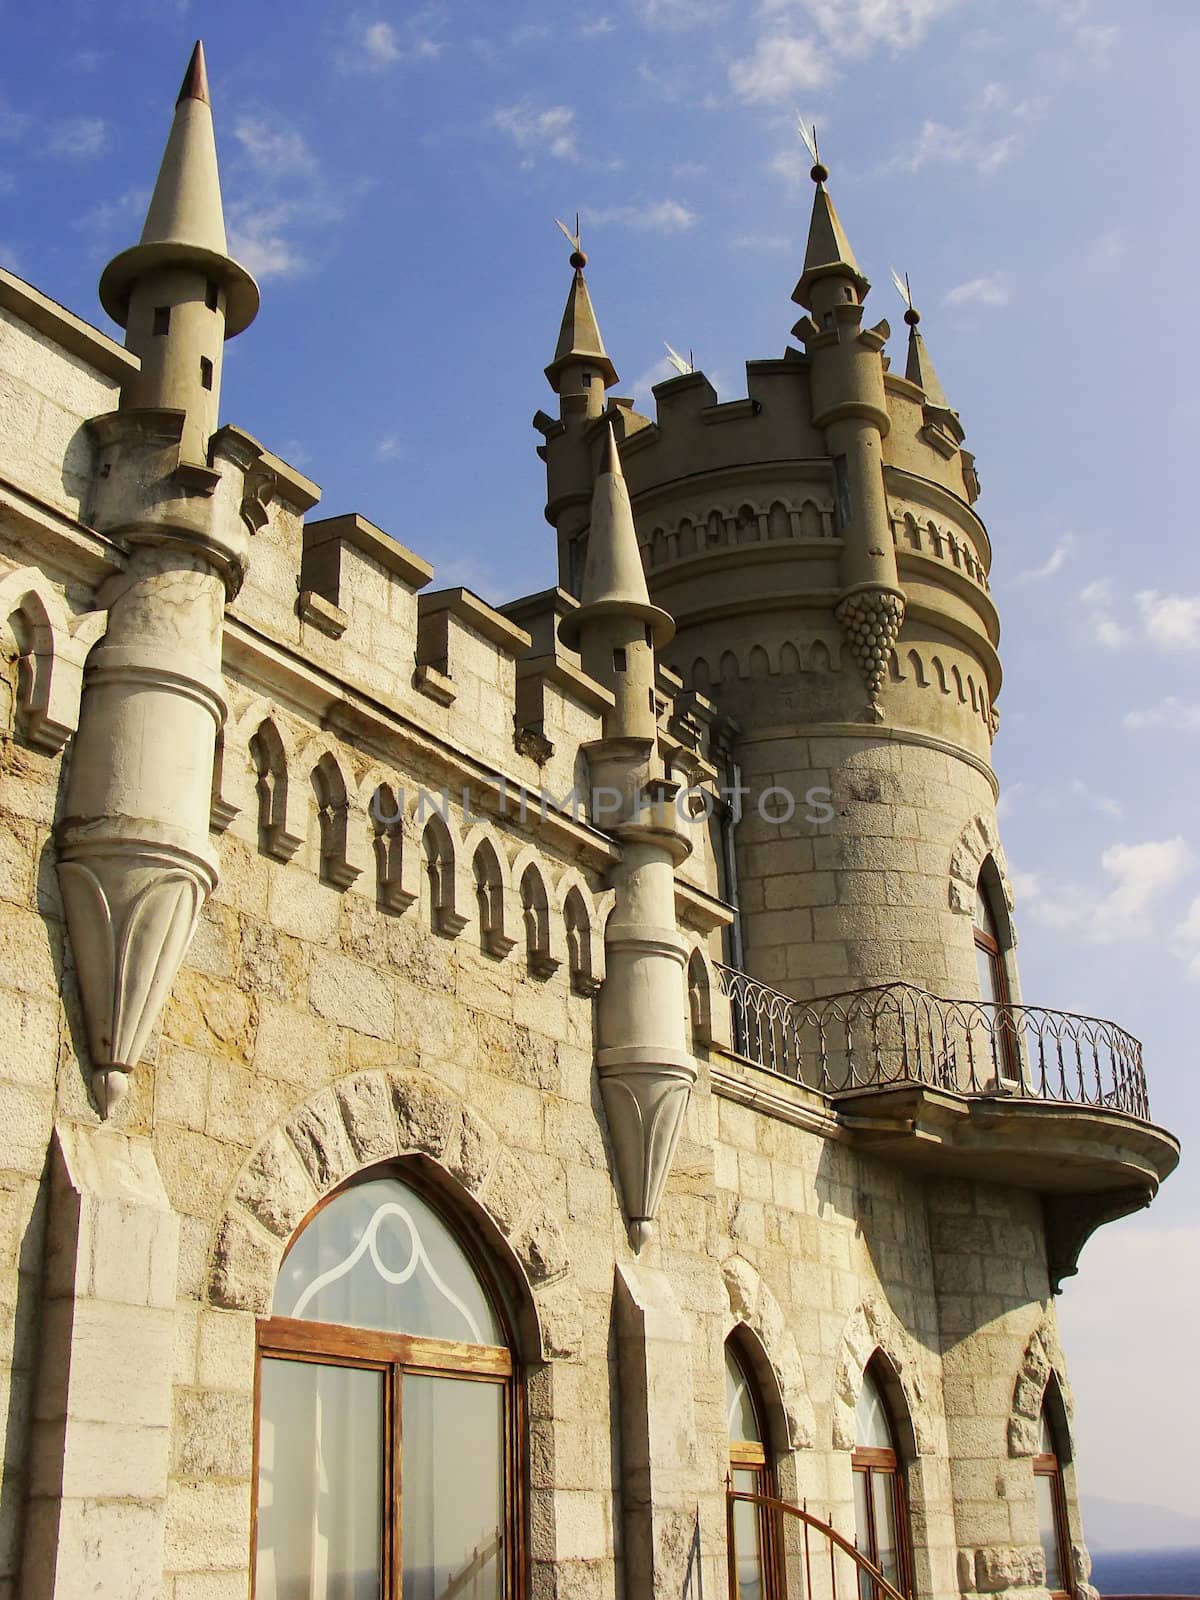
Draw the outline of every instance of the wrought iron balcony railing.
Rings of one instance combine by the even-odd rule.
[[[743,972],[717,964],[721,986],[730,1003],[734,1052],[763,1067],[825,1093],[918,1084],[968,1095],[999,1095],[1112,1109],[1148,1122],[1149,1108],[1140,1042],[1111,1022],[1038,1007],[944,999],[903,981],[801,1002],[761,984]]]

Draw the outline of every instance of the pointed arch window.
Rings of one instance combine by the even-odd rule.
[[[1043,1552],[1046,1570],[1045,1586],[1054,1595],[1065,1598],[1072,1593],[1070,1557],[1065,1488],[1059,1444],[1060,1433],[1050,1413],[1057,1395],[1048,1390],[1041,1413],[1039,1449],[1033,1460],[1035,1505],[1038,1521],[1039,1539]]]
[[[762,1408],[748,1369],[731,1343],[725,1345],[725,1382],[730,1484],[734,1491],[769,1497],[775,1494],[774,1477],[768,1451]],[[782,1595],[776,1532],[768,1508],[745,1501],[732,1502],[730,1563],[730,1600],[779,1600]]]
[[[903,1470],[879,1373],[874,1362],[865,1371],[856,1411],[856,1443],[851,1459],[853,1476],[856,1546],[897,1590],[911,1594],[911,1554]],[[883,1593],[866,1572],[859,1571],[860,1600],[883,1600]]]
[[[253,1600],[430,1600],[447,1592],[507,1600],[517,1594],[515,1365],[500,1312],[469,1252],[429,1198],[391,1170],[377,1171],[337,1192],[316,1209],[294,1240],[279,1271],[271,1316],[259,1322]]]
[[[990,880],[994,871],[988,858],[977,879],[973,925],[973,935],[981,1001],[1000,1008],[1011,1006],[1011,991],[1006,960],[1006,948],[994,907],[995,888]],[[1017,1019],[1011,1011],[1003,1009],[994,1014],[992,1035],[996,1058],[993,1064],[1001,1082],[1013,1082],[1020,1079]]]

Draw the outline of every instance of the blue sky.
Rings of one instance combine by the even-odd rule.
[[[0,0],[0,261],[103,327],[94,285],[105,260],[136,237],[193,37],[205,35],[232,241],[264,286],[260,320],[228,350],[223,412],[322,483],[326,514],[357,509],[437,564],[437,583],[468,583],[494,601],[553,582],[553,553],[530,415],[551,400],[540,370],[551,356],[570,270],[553,218],[581,211],[593,298],[622,385],[650,406],[649,385],[665,375],[663,340],[694,354],[726,399],[744,392],[743,360],[779,354],[788,340],[810,196],[796,112],[817,121],[839,211],[874,289],[870,304],[902,328],[888,267],[909,271],[932,356],[979,459],[1007,668],[995,762],[1005,788],[1003,828],[1018,890],[1021,974],[1029,1000],[1113,1017],[1145,1040],[1155,1116],[1189,1141],[1198,1129],[1190,1010],[1200,1001],[1200,836],[1194,798],[1200,774],[1200,577],[1194,532],[1190,304],[1200,236],[1190,164],[1200,146],[1200,9],[1193,1],[1029,0],[604,0],[592,8],[525,4],[334,5],[125,0],[32,7]],[[1200,1167],[1186,1162],[1148,1214],[1098,1234],[1060,1304],[1080,1407],[1081,1479],[1092,1493],[1194,1509],[1186,1454],[1200,1427],[1188,1335],[1200,1313]]]

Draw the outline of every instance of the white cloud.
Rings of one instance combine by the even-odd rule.
[[[1096,641],[1108,649],[1119,649],[1132,638],[1129,629],[1117,619],[1114,613],[1114,603],[1111,580],[1104,578],[1091,581],[1081,590],[1077,600],[1084,612],[1086,623]]]
[[[1074,536],[1068,533],[1057,542],[1044,562],[1038,566],[1019,573],[1015,581],[1019,583],[1032,583],[1045,581],[1059,572],[1070,558],[1076,543]]]
[[[605,15],[584,21],[579,24],[578,33],[583,37],[596,37],[614,32],[617,26],[610,16]]]
[[[1099,858],[1103,878],[1098,885],[1052,884],[1037,880],[1035,894],[1026,894],[1034,918],[1045,926],[1079,935],[1088,943],[1103,944],[1144,937],[1154,932],[1159,919],[1162,900],[1197,865],[1193,852],[1181,836],[1164,840],[1112,845]]]
[[[1015,899],[1019,906],[1022,901],[1033,901],[1041,892],[1041,880],[1037,874],[1011,868],[1008,875]]]
[[[134,222],[145,216],[151,194],[147,189],[135,188],[126,191],[114,199],[101,201],[84,212],[75,221],[75,226],[91,234],[110,234],[118,228],[128,231]]]
[[[397,433],[383,437],[377,444],[374,453],[376,460],[381,462],[397,460],[405,456],[406,448],[403,439]]]
[[[636,8],[643,24],[651,28],[680,31],[712,24],[729,11],[728,0],[636,0]]]
[[[352,19],[349,30],[350,48],[341,55],[341,64],[347,68],[371,71],[385,70],[400,62],[435,59],[445,46],[432,37],[426,26],[429,16],[423,12],[410,19],[402,31],[389,21],[382,19],[368,20],[362,17]]]
[[[775,252],[791,248],[794,242],[784,235],[756,234],[742,234],[732,236],[729,241],[730,248],[741,251],[754,252]]]
[[[235,125],[234,134],[243,151],[257,172],[270,179],[313,176],[317,169],[316,159],[299,131],[273,113],[242,116]]]
[[[980,306],[988,308],[999,308],[1009,304],[1010,292],[1002,277],[996,273],[976,276],[953,287],[944,295],[943,302],[947,307],[958,308],[966,306]]]
[[[752,54],[729,64],[729,81],[736,95],[752,102],[776,102],[791,97],[799,90],[814,90],[824,87],[831,78],[831,63],[819,53],[817,44],[811,37],[774,34],[760,37]]]
[[[672,199],[664,199],[659,201],[609,207],[584,211],[584,219],[591,225],[599,227],[612,224],[629,227],[641,231],[649,231],[669,234],[685,230],[693,226],[696,220],[696,213],[683,203]]]
[[[1189,704],[1174,696],[1168,696],[1158,705],[1126,712],[1122,720],[1124,727],[1131,730],[1165,727],[1189,731],[1200,731],[1200,704]]]
[[[108,148],[110,130],[102,117],[75,116],[58,123],[51,131],[46,148],[51,155],[73,160],[91,159],[101,154]]]
[[[1087,1492],[1117,1500],[1169,1506],[1186,1514],[1195,1512],[1194,1441],[1200,1431],[1200,1386],[1190,1382],[1173,1385],[1169,1418],[1164,1426],[1163,1374],[1191,1371],[1200,1307],[1200,1226],[1155,1227],[1153,1212],[1100,1229],[1084,1249],[1078,1276],[1068,1278],[1056,1307],[1064,1344],[1070,1352],[1070,1376],[1077,1407],[1073,1423],[1079,1460],[1086,1465]],[[1157,1205],[1178,1204],[1177,1215],[1186,1215],[1186,1205],[1170,1201],[1170,1182]]]
[[[932,119],[925,119],[911,151],[900,164],[908,171],[915,173],[932,164],[969,165],[982,175],[991,175],[1009,160],[1018,145],[1018,136],[1014,132],[985,136],[963,129],[957,129]]]
[[[807,183],[812,163],[807,151],[797,144],[792,147],[786,147],[775,154],[768,163],[768,171],[784,179],[789,185],[796,186]]]
[[[308,269],[308,260],[301,247],[288,237],[287,229],[303,214],[301,207],[285,202],[265,207],[252,204],[231,208],[229,232],[231,252],[259,280],[296,276]]]
[[[492,118],[492,125],[510,136],[523,157],[522,166],[531,166],[538,155],[546,155],[571,162],[578,159],[574,110],[562,104],[538,109],[528,98],[512,105],[497,109]]]
[[[1137,592],[1136,601],[1140,617],[1149,643],[1171,653],[1190,652],[1200,649],[1200,595],[1161,594],[1153,590]]]
[[[931,24],[958,5],[958,0],[766,0],[761,9],[767,14],[799,11],[808,16],[826,37],[848,53],[864,53],[882,44],[896,50],[910,49],[921,42]]]
[[[22,276],[18,255],[8,242],[0,239],[0,264],[7,270],[18,276]]]
[[[635,378],[632,385],[633,396],[640,409],[647,412],[653,404],[652,390],[655,385],[680,375],[665,355]]]

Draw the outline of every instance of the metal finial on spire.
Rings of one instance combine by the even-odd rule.
[[[797,128],[808,150],[813,162],[810,174],[813,181],[819,185],[828,180],[829,171],[820,158],[818,137],[816,123],[810,124],[798,113],[797,120]]]
[[[575,229],[573,233],[561,219],[555,218],[555,222],[573,248],[570,260],[571,266],[577,271],[581,271],[587,264],[586,254],[582,251],[580,241],[581,230],[580,225],[580,215],[577,211],[575,218]]]
[[[891,267],[891,274],[894,285],[906,305],[906,311],[903,319],[909,327],[914,328],[919,324],[921,319],[919,311],[915,307],[913,300],[909,278],[906,272],[902,278],[895,267]]]
[[[211,104],[208,85],[205,57],[202,40],[197,40],[180,88],[176,103],[177,106],[187,99],[195,99],[207,104]]]

